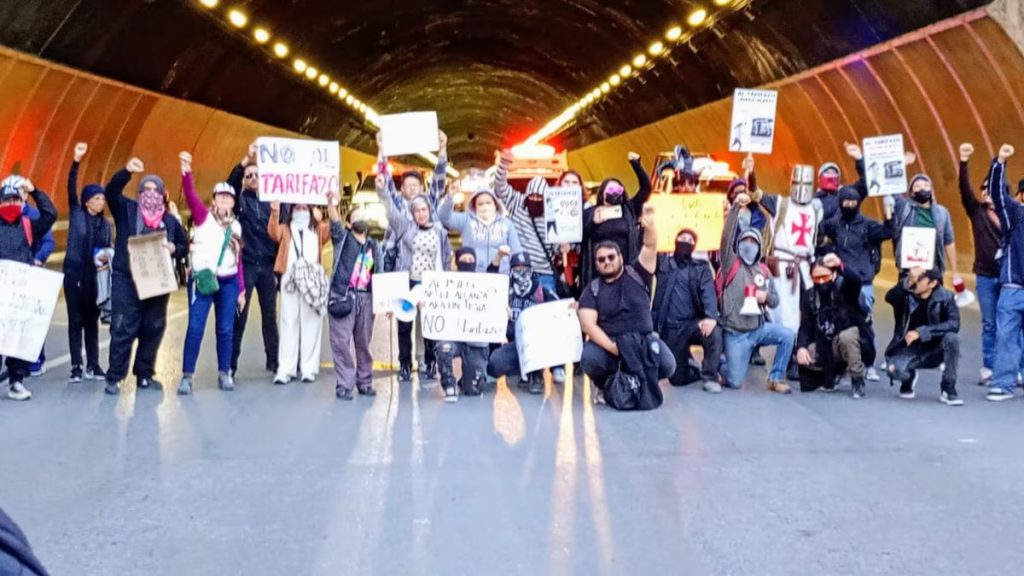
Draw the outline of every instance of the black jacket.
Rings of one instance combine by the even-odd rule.
[[[986,206],[976,198],[969,179],[968,162],[960,162],[959,173],[959,188],[962,204],[970,220],[974,242],[975,256],[972,270],[975,274],[995,278],[999,277],[1000,267],[996,259],[996,255],[1002,243],[1001,227],[998,223],[998,216],[994,209],[990,212]],[[994,223],[992,217],[996,219]]]
[[[639,182],[639,187],[635,195],[628,199],[624,198],[622,206],[622,218],[628,226],[628,237],[625,250],[622,256],[626,264],[635,261],[639,254],[642,246],[642,239],[639,227],[639,219],[643,206],[649,199],[653,190],[650,178],[639,160],[634,160],[629,162]],[[583,246],[581,268],[581,286],[587,285],[595,276],[594,248],[595,244],[593,239],[598,227],[603,225],[594,223],[595,210],[604,204],[604,197],[599,192],[595,206],[584,209],[583,218]]]
[[[852,269],[860,279],[867,283],[871,282],[876,275],[881,258],[881,244],[888,240],[892,240],[894,235],[894,224],[892,219],[881,223],[860,213],[851,221],[844,220],[840,211],[837,215],[822,222],[819,226],[819,235],[824,241],[816,250],[818,255],[824,255],[833,252],[838,255],[847,269]]]
[[[12,224],[0,219],[0,259],[15,261],[30,265],[34,264],[34,248],[45,234],[50,231],[57,218],[57,210],[47,195],[43,192],[37,189],[30,193],[40,214],[38,218],[29,221],[32,232],[32,241],[31,245],[27,237],[22,218],[18,218]]]
[[[112,237],[110,224],[102,214],[90,215],[80,202],[77,186],[79,163],[74,162],[69,173],[68,186],[69,224],[67,236],[66,251],[63,267],[65,274],[81,275],[85,271],[94,272],[93,256],[96,249],[111,247]]]
[[[227,181],[235,190],[238,200],[235,205],[235,213],[242,228],[242,237],[245,248],[242,252],[242,258],[244,266],[274,267],[279,245],[268,235],[268,225],[271,212],[270,203],[260,201],[257,193],[242,188],[245,167],[238,163],[232,170]]]
[[[920,342],[927,343],[940,340],[946,333],[958,333],[960,329],[960,318],[953,294],[938,284],[927,302],[921,302],[913,293],[906,289],[902,281],[887,292],[885,299],[893,307],[894,321],[894,335],[886,350],[886,356],[891,355],[904,345],[904,339],[909,330],[916,330],[920,336]],[[927,306],[928,323],[922,326],[910,327],[910,320],[914,311],[921,305]]]
[[[832,359],[832,341],[840,333],[852,327],[858,328],[861,345],[861,354],[865,364],[872,365],[875,358],[874,338],[860,305],[860,293],[863,283],[855,270],[846,266],[839,275],[831,291],[823,293],[817,286],[805,291],[801,298],[801,317],[799,330],[797,334],[797,348],[808,348],[813,342],[819,359],[818,363],[825,369],[827,378],[831,378],[831,371],[834,366]]]
[[[658,375],[660,363],[659,354],[671,354],[671,351],[662,349],[656,354],[653,349],[654,345],[660,344],[658,338],[653,334],[644,335],[636,332],[616,336],[614,340],[619,351],[619,371],[636,376],[638,380],[639,388],[633,397],[634,405],[626,404],[622,405],[614,400],[608,402],[613,408],[621,410],[651,410],[659,407],[663,401],[663,396],[658,383]],[[610,400],[609,396],[616,398],[629,397],[620,390],[614,389],[618,375],[607,383],[605,391],[606,401]]]
[[[713,274],[710,265],[705,261],[690,259],[679,264],[672,255],[660,255],[658,261],[657,280],[652,312],[653,320],[656,332],[661,333],[666,328],[676,328],[688,322],[707,318],[718,320],[719,314]]]
[[[123,196],[123,189],[132,178],[132,174],[125,168],[115,173],[103,192],[114,219],[117,232],[114,257],[112,266],[113,271],[131,277],[130,263],[128,251],[128,238],[139,235],[137,224],[139,215],[137,201]],[[167,236],[167,240],[175,245],[174,258],[183,258],[188,253],[188,238],[183,228],[176,218],[166,211],[162,220]]]

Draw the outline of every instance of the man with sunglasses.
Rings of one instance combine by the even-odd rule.
[[[243,270],[245,289],[245,304],[235,321],[231,365],[232,375],[236,372],[253,292],[257,291],[262,319],[262,329],[267,371],[276,374],[278,367],[278,353],[279,339],[277,317],[277,301],[278,279],[273,270],[279,246],[268,234],[268,225],[271,214],[271,203],[259,201],[259,169],[257,163],[258,148],[254,141],[249,147],[241,162],[232,169],[227,181],[235,190],[238,201],[235,205],[236,216],[242,228],[242,238],[245,248],[242,252]]]
[[[899,396],[904,399],[914,399],[918,369],[943,368],[940,401],[951,406],[963,405],[955,388],[960,351],[960,318],[953,294],[941,286],[942,273],[937,267],[927,270],[919,267],[910,269],[902,280],[887,293],[886,300],[893,308],[895,327],[893,339],[888,346],[885,353],[886,368],[890,376],[901,383]]]

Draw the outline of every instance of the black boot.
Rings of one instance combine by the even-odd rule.
[[[800,376],[797,364],[793,358],[791,358],[787,367],[786,378],[791,381],[800,382]]]
[[[411,363],[401,363],[398,375],[399,382],[411,382],[412,378],[411,373]]]
[[[543,394],[545,386],[543,371],[538,371],[530,375],[529,382],[529,393],[536,395]]]
[[[860,399],[866,396],[866,388],[865,379],[862,377],[851,377],[852,388],[852,392],[851,397],[854,399]]]

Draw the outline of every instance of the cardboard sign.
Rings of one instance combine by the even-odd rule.
[[[178,285],[171,257],[166,248],[166,232],[162,231],[158,233],[129,237],[128,242],[128,249],[131,271],[139,299],[143,300],[172,293],[178,290]]]
[[[4,296],[0,300],[0,355],[13,357],[30,362],[36,362],[44,344],[63,282],[63,274],[9,260],[0,260],[0,290]]]
[[[340,151],[338,142],[330,141],[303,140],[273,137],[262,137],[257,139],[260,180],[259,196],[261,201],[279,201],[283,203],[326,205],[328,194],[339,192],[340,168]]]
[[[582,241],[582,228],[583,200],[581,188],[576,187],[553,187],[547,189],[544,196],[545,208],[544,216],[545,236],[545,244],[567,244],[578,243]]]
[[[582,333],[577,312],[569,307],[573,300],[560,300],[532,306],[522,311],[516,323],[515,332],[516,345],[520,363],[520,374],[525,375],[544,368],[555,367],[577,362],[581,359],[583,344]]]
[[[425,272],[423,276],[420,314],[423,336],[436,341],[501,343],[505,341],[508,318],[508,276],[501,274],[450,272]]]
[[[699,194],[673,194],[652,196],[648,202],[655,207],[655,220],[658,238],[658,251],[672,253],[675,249],[675,240],[680,228],[692,228],[698,236],[695,251],[715,251],[720,249],[721,237],[724,229],[725,213],[724,209],[725,195],[717,193]]]
[[[734,91],[729,150],[733,152],[746,152],[768,154],[772,153],[778,95],[777,90],[760,90],[739,88]]]
[[[905,193],[908,187],[904,151],[904,143],[902,134],[865,138],[863,142],[863,152],[867,186],[869,196],[879,196]]]
[[[411,112],[407,113],[380,116],[379,121],[382,153],[386,156],[395,156],[425,152],[432,152],[440,150],[438,117],[436,112]]]
[[[900,244],[900,269],[908,269],[918,267],[930,270],[934,267],[936,255],[936,232],[935,228],[915,227],[904,227],[901,233]]]
[[[372,275],[373,314],[395,312],[395,301],[406,296],[410,293],[410,280],[408,270],[403,272],[377,273]]]

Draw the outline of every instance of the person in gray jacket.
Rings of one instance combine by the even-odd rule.
[[[522,249],[516,229],[511,220],[504,216],[504,207],[493,192],[489,190],[481,190],[473,194],[467,203],[466,212],[454,212],[453,198],[449,196],[442,201],[438,209],[438,217],[447,229],[458,231],[461,235],[463,246],[474,248],[476,254],[476,271],[485,272],[501,246],[508,246],[513,254],[521,253]],[[509,270],[509,263],[505,260],[498,271],[507,274]]]

